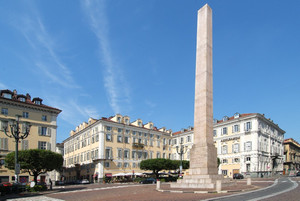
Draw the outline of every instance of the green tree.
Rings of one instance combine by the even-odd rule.
[[[217,167],[219,167],[220,163],[221,163],[220,158],[217,157]]]
[[[37,179],[38,175],[43,174],[49,171],[55,170],[59,170],[62,168],[63,162],[63,158],[61,154],[56,153],[49,150],[31,149],[29,150],[23,150],[18,152],[18,160],[20,164],[20,168],[23,172],[27,172],[32,176],[34,177],[34,181],[37,183]],[[8,153],[5,159],[5,163],[7,168],[13,170],[15,167],[15,152]]]
[[[175,170],[179,169],[180,165],[180,160],[173,160],[170,162],[172,162],[170,170]],[[189,169],[189,161],[185,160],[182,160],[182,168],[185,169]]]
[[[157,158],[159,159],[149,159],[141,161],[140,168],[140,169],[145,170],[149,170],[153,171],[153,173],[156,177],[158,180],[159,176],[159,171],[164,170],[168,170],[172,168],[172,161],[169,159]]]

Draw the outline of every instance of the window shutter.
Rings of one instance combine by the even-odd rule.
[[[244,143],[244,151],[246,151],[246,143]]]
[[[47,128],[47,135],[50,136],[51,136],[51,131],[52,129],[51,128]]]
[[[39,125],[38,130],[38,134],[41,135],[41,127]],[[39,147],[40,147],[40,146],[39,145]]]
[[[246,123],[244,123],[244,131],[246,131]]]
[[[8,150],[8,138],[4,138],[4,149],[7,150]]]
[[[38,149],[41,149],[41,143],[42,142],[38,141]]]
[[[234,127],[233,125],[232,127],[232,133],[234,133],[235,132]]]
[[[51,150],[51,143],[47,142],[47,150]]]
[[[3,139],[5,138],[0,138],[0,149],[3,149],[4,148],[3,143]]]
[[[221,128],[221,135],[223,135],[223,128]]]
[[[2,121],[0,121],[0,130],[3,131]]]
[[[232,144],[232,153],[235,153],[234,146],[234,144]]]
[[[249,129],[252,129],[252,122],[249,122]]]

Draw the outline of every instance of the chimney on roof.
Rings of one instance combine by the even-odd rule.
[[[30,101],[31,101],[31,97],[29,93],[26,94],[26,99]]]

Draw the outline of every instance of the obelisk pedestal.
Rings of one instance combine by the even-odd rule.
[[[212,10],[207,4],[198,10],[197,35],[196,65],[195,88],[194,123],[194,142],[190,154],[190,164],[189,175],[185,175],[183,179],[178,179],[176,183],[171,184],[171,188],[195,188],[212,189],[216,188],[216,181],[220,179],[223,187],[232,184],[229,180],[225,180],[222,175],[218,175],[217,158],[217,151],[213,139],[213,81],[212,58]]]

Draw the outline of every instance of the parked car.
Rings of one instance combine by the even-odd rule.
[[[90,183],[89,180],[85,179],[84,178],[81,182],[81,184],[89,184]]]
[[[156,183],[156,179],[152,178],[149,178],[145,179],[139,182],[142,184],[155,184]]]
[[[300,172],[297,172],[296,176],[300,176]]]
[[[235,173],[234,175],[233,173],[233,179],[243,179],[245,177],[243,175],[239,173]]]
[[[55,181],[55,185],[58,186],[65,185],[65,182],[63,181]]]

